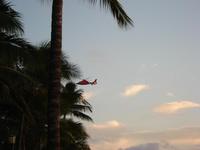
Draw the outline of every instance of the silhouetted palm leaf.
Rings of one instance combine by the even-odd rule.
[[[13,9],[12,8],[10,3],[5,0],[0,0],[0,21],[1,19],[0,24],[0,32],[5,32],[13,34],[21,34],[25,31],[23,31],[23,26],[21,20],[20,22],[21,18],[21,17],[19,13]]]
[[[6,91],[6,96],[4,91],[4,93],[1,92],[2,95],[0,95],[0,101],[1,105],[8,105],[12,106],[12,105],[16,107],[20,113],[24,113],[27,119],[28,120],[32,122],[34,120],[30,108],[28,104],[27,96],[30,95],[28,96],[32,95],[34,81],[28,76],[12,69],[7,67],[0,67],[0,79],[1,87],[3,87]]]
[[[125,28],[129,26],[130,24],[132,27],[133,23],[133,22],[129,16],[127,15],[122,6],[118,0],[88,0],[91,4],[96,4],[97,2],[98,1],[99,1],[101,7],[106,8],[104,9],[109,9],[111,12],[113,16],[116,20],[119,26],[121,27],[125,27]]]
[[[25,39],[18,37],[20,36],[14,35],[9,35],[5,33],[0,32],[0,48],[1,46],[0,55],[0,64],[5,66],[14,67],[12,66],[17,64],[16,63],[23,60],[24,61],[29,60],[32,54],[31,52],[33,48],[30,44],[30,43],[25,40]]]
[[[62,150],[68,149],[73,150],[73,149],[78,150],[90,150],[87,140],[88,140],[89,136],[86,131],[84,127],[80,122],[76,122],[70,119],[67,120],[65,119],[61,120],[61,144]]]
[[[49,63],[48,65],[50,54],[50,43],[48,42],[42,42],[39,46],[35,46],[33,50],[31,51],[30,52],[31,56],[24,64],[24,72],[33,78],[33,79],[38,81],[47,87],[48,86],[49,70]],[[71,63],[67,60],[67,57],[63,55],[62,54],[61,67],[62,65],[61,71],[62,79],[67,80],[71,80],[69,79],[80,77],[80,72],[79,68],[75,65]]]
[[[62,53],[61,66],[61,71],[62,69],[61,73],[61,77],[67,79],[75,78],[79,78],[81,75],[80,70],[77,65],[72,64],[68,61],[66,60],[68,60],[66,56]]]
[[[85,105],[76,104],[72,105],[72,108],[70,109],[75,110],[81,111],[84,112],[88,112],[86,111],[92,112],[92,110],[91,105]]]
[[[72,110],[72,112],[71,110],[69,114],[78,118],[86,121],[93,122],[92,118],[89,116],[83,113],[79,110],[80,111],[76,111]]]

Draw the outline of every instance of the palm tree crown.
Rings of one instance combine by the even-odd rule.
[[[1,19],[0,24],[0,32],[5,32],[13,34],[22,34],[24,32],[23,27],[21,20],[21,17],[19,13],[13,9],[12,8],[10,3],[5,1],[6,0],[0,0],[0,21]]]

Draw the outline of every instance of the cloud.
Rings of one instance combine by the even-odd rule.
[[[185,137],[187,138],[183,138],[175,139],[171,140],[171,143],[181,145],[199,145],[200,143],[200,138],[195,138]]]
[[[86,100],[93,98],[91,97],[94,97],[94,93],[92,92],[85,92],[84,91],[83,96]]]
[[[113,129],[122,127],[122,124],[115,120],[113,120],[100,124],[94,124],[93,123],[92,128],[99,129]]]
[[[114,139],[106,140],[96,143],[91,143],[90,145],[92,150],[117,150],[121,147],[126,147],[131,145],[130,141],[128,139],[124,138],[120,138],[118,139]]]
[[[167,92],[166,95],[169,97],[174,97],[175,95],[175,94],[171,92]]]
[[[136,146],[130,147],[123,150],[160,150],[159,149],[159,144],[157,143],[146,143],[148,144],[143,144]],[[124,149],[120,149],[122,150]]]
[[[176,148],[170,144],[166,142],[161,142],[157,143],[148,143],[142,144],[135,146],[130,147],[125,149],[118,149],[121,150],[175,150]]]
[[[142,132],[134,133],[129,137],[134,137],[139,140],[140,138],[141,142],[143,140],[147,142],[153,142],[166,141],[161,143],[169,143],[174,145],[175,146],[184,146],[188,145],[189,146],[196,145],[200,145],[200,127],[182,127],[180,128],[174,128],[161,131],[156,131]]]
[[[117,128],[121,127],[121,125],[118,121],[114,120],[113,120],[100,124],[95,124],[91,125],[94,127],[92,128],[100,129],[104,129],[113,128]]]
[[[166,114],[170,114],[175,113],[181,110],[195,108],[200,108],[200,104],[189,101],[174,101],[176,102],[171,102],[164,104],[163,104],[159,106],[154,109],[154,112]]]
[[[97,130],[93,129],[93,132],[89,132],[90,136],[91,134],[90,144],[93,150],[155,150],[199,150],[200,147],[197,147],[197,145],[200,145],[200,127],[180,127],[182,128],[165,129],[167,130],[160,131],[132,132],[131,134],[130,130],[126,130],[126,128],[117,128],[113,131],[114,130]],[[160,149],[155,149],[158,148]]]
[[[149,89],[149,86],[144,84],[134,84],[136,85],[132,85],[126,88],[122,94],[122,95],[127,97],[130,96],[134,96],[140,93],[141,92]]]

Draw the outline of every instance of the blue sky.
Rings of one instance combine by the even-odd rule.
[[[91,80],[97,78],[99,83],[95,86],[79,87],[84,89],[89,102],[93,105],[94,113],[90,115],[94,118],[95,124],[87,124],[87,129],[91,136],[90,142],[94,150],[119,150],[120,148],[124,150],[170,150],[174,149],[183,150],[195,150],[199,149],[200,141],[200,122],[198,117],[200,113],[200,96],[199,92],[200,80],[199,78],[200,74],[199,66],[200,62],[200,46],[199,42],[200,36],[200,0],[124,0],[122,3],[127,12],[134,22],[134,27],[127,30],[121,30],[116,23],[108,11],[104,11],[97,6],[93,7],[83,0],[69,0],[64,2],[63,35],[63,49],[70,58],[71,61],[80,66],[83,73],[83,78]],[[16,9],[22,13],[25,29],[25,37],[30,41],[37,44],[45,40],[49,40],[50,34],[51,4],[43,4],[38,0],[34,1],[18,0],[12,1]]]

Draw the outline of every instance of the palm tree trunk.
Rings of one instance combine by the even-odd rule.
[[[24,119],[25,117],[23,113],[22,116],[20,129],[19,138],[19,142],[18,149],[21,150],[22,150],[23,141],[24,133]]]
[[[59,103],[60,89],[61,69],[61,55],[62,35],[62,14],[63,0],[53,0],[52,8],[52,12],[51,41],[51,46],[49,70],[49,79],[48,100],[48,150],[60,150],[60,101]]]

